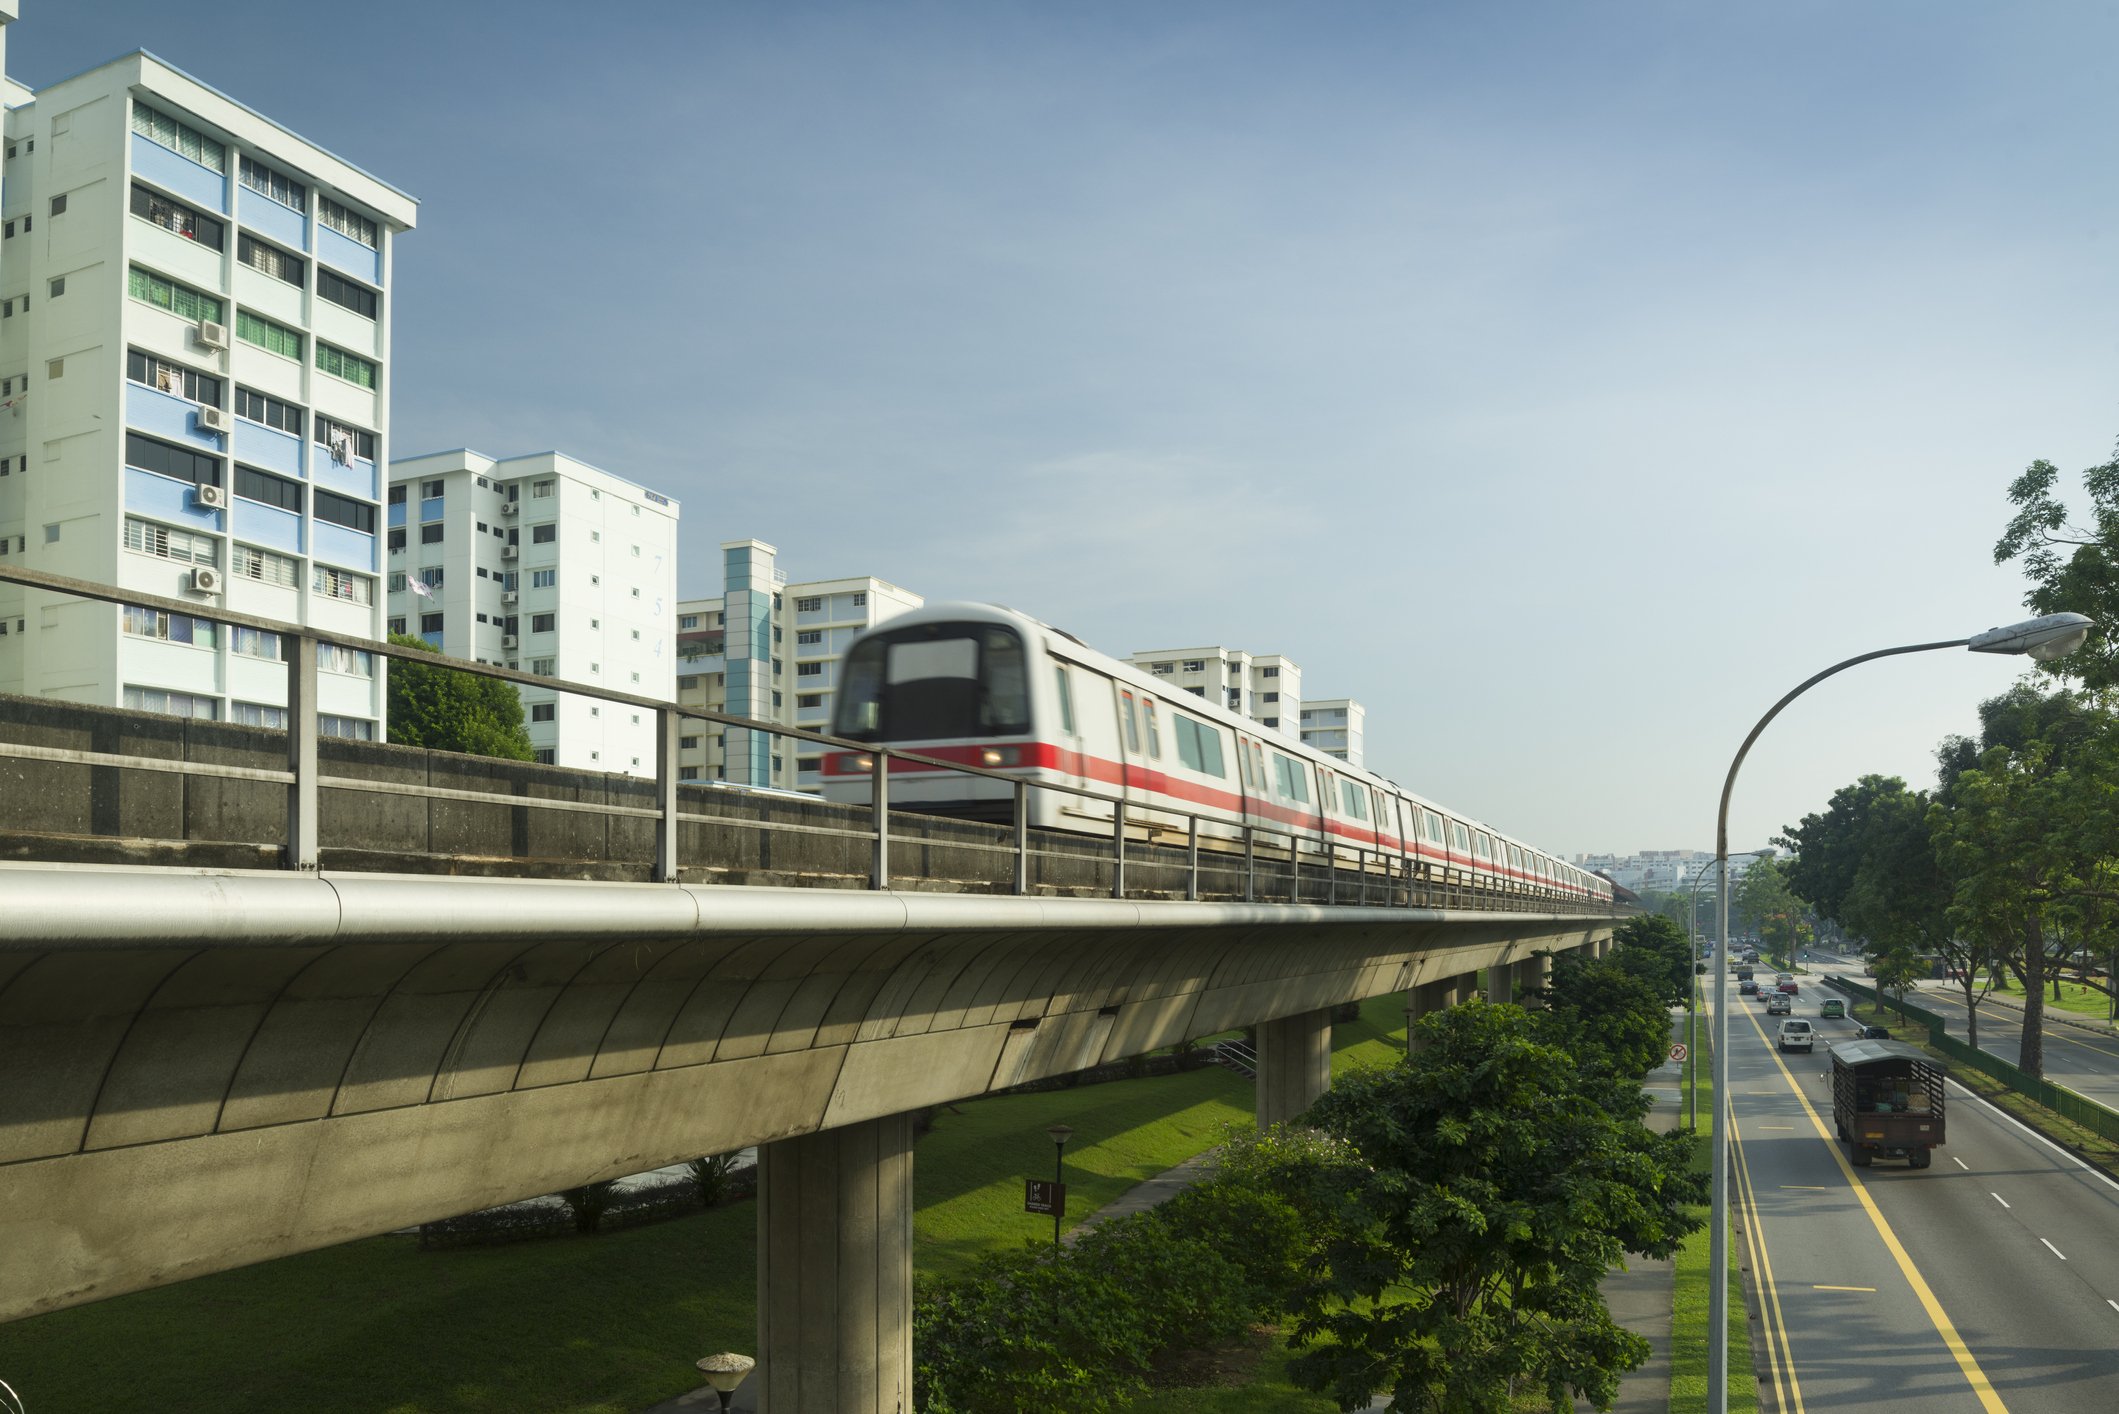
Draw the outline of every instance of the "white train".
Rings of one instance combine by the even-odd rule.
[[[1314,750],[1126,663],[1098,654],[1064,632],[1003,607],[942,602],[890,620],[856,639],[844,658],[831,734],[1043,783],[1077,787],[1124,799],[1128,826],[1152,838],[1185,839],[1196,815],[1202,848],[1239,848],[1249,826],[1257,848],[1294,849],[1307,861],[1396,874],[1435,886],[1592,902],[1612,900],[1610,883],[1372,774]],[[892,808],[995,821],[1014,819],[1015,784],[892,758],[889,789]],[[1115,810],[1112,802],[1048,790],[1030,790],[1027,809],[1031,826],[1111,837]],[[871,802],[873,758],[855,752],[827,752],[821,770],[827,800],[861,804]]]

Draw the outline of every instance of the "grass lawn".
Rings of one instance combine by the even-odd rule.
[[[2103,1019],[2110,1017],[2110,998],[2103,992],[2076,982],[2062,982],[2059,999],[2054,999],[2049,982],[2044,992],[2047,1008]],[[2023,999],[2022,988],[2006,978],[2002,984],[1993,988],[1993,995],[2000,996],[2020,1005]]]
[[[420,1253],[410,1237],[379,1237],[0,1326],[0,1373],[38,1414],[100,1414],[131,1409],[390,1414],[632,1414],[699,1385],[690,1361],[712,1350],[755,1346],[754,1207],[747,1203],[605,1236]],[[915,1160],[917,1259],[921,1272],[958,1271],[978,1253],[1049,1235],[1049,1226],[1021,1211],[1022,1178],[1047,1173],[1053,1152],[1043,1126],[1063,1119],[1079,1132],[1066,1151],[1071,1211],[1079,1216],[1219,1140],[1224,1124],[1250,1122],[1251,1084],[1218,1066],[1184,1075],[963,1103],[920,1142]],[[1377,998],[1335,1033],[1334,1067],[1392,1059],[1403,1044],[1402,998]]]
[[[1676,1257],[1671,1359],[1671,1414],[1688,1414],[1708,1408],[1708,1338],[1709,1334],[1711,1230],[1705,1223],[1687,1238]],[[1737,1257],[1742,1242],[1739,1234],[1731,1232],[1728,1272],[1729,1408],[1733,1411],[1756,1411],[1758,1405],[1746,1304]],[[1702,1025],[1698,1077],[1699,1142],[1694,1157],[1695,1172],[1704,1172],[1711,1166],[1712,1080],[1709,1045],[1711,1029]],[[1704,1219],[1706,1208],[1694,1210]]]

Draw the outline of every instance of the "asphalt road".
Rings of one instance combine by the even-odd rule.
[[[1954,1086],[1949,1095],[1946,1142],[1927,1171],[1889,1162],[1855,1171],[1832,1136],[1825,1044],[1811,1054],[1777,1054],[1763,1003],[1744,999],[1731,1004],[1730,1092],[1737,1149],[1731,1175],[1764,1315],[1753,1340],[1772,1352],[1766,1386],[1780,1410],[2009,1411],[2024,1414],[2107,1414],[2119,1406],[2119,1188]],[[1852,1037],[1852,1023],[1818,1019],[1819,994],[1807,986],[1794,1014],[1810,1018],[1825,1042]]]

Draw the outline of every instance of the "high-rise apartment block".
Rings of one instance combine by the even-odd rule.
[[[677,701],[682,705],[828,732],[841,659],[851,640],[867,627],[922,605],[924,598],[878,578],[862,577],[788,583],[773,546],[753,539],[723,545],[724,595],[679,604]],[[816,792],[821,749],[784,736],[690,721],[681,729],[679,777]]]
[[[1215,647],[1136,652],[1128,661],[1156,676],[1167,678],[1177,687],[1203,697],[1291,737],[1296,736],[1297,718],[1301,703],[1301,668],[1280,655],[1257,655]]]
[[[0,587],[0,691],[273,726],[285,724],[286,682],[279,636],[219,627],[203,615],[218,608],[379,639],[383,631],[381,478],[389,434],[393,241],[417,216],[412,198],[150,55],[137,52],[33,92],[9,80],[0,191],[0,539],[9,563],[197,604],[201,618]],[[379,738],[384,666],[363,654],[325,649],[319,700],[326,734]]]
[[[1299,734],[1303,743],[1345,761],[1353,767],[1364,767],[1365,707],[1355,698],[1315,699],[1302,703],[1298,714]]]
[[[552,451],[497,460],[465,448],[402,459],[391,464],[388,515],[388,628],[422,638],[447,655],[661,700],[674,700],[677,653],[676,572],[678,505],[667,496]],[[520,690],[532,744],[542,761],[581,769],[652,775],[656,769],[653,713],[570,694],[527,688]]]

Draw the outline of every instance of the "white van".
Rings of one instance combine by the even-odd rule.
[[[1814,1048],[1814,1033],[1811,1023],[1806,1019],[1795,1018],[1781,1022],[1778,1033],[1778,1049],[1784,1052],[1798,1049],[1806,1053],[1812,1052]]]

